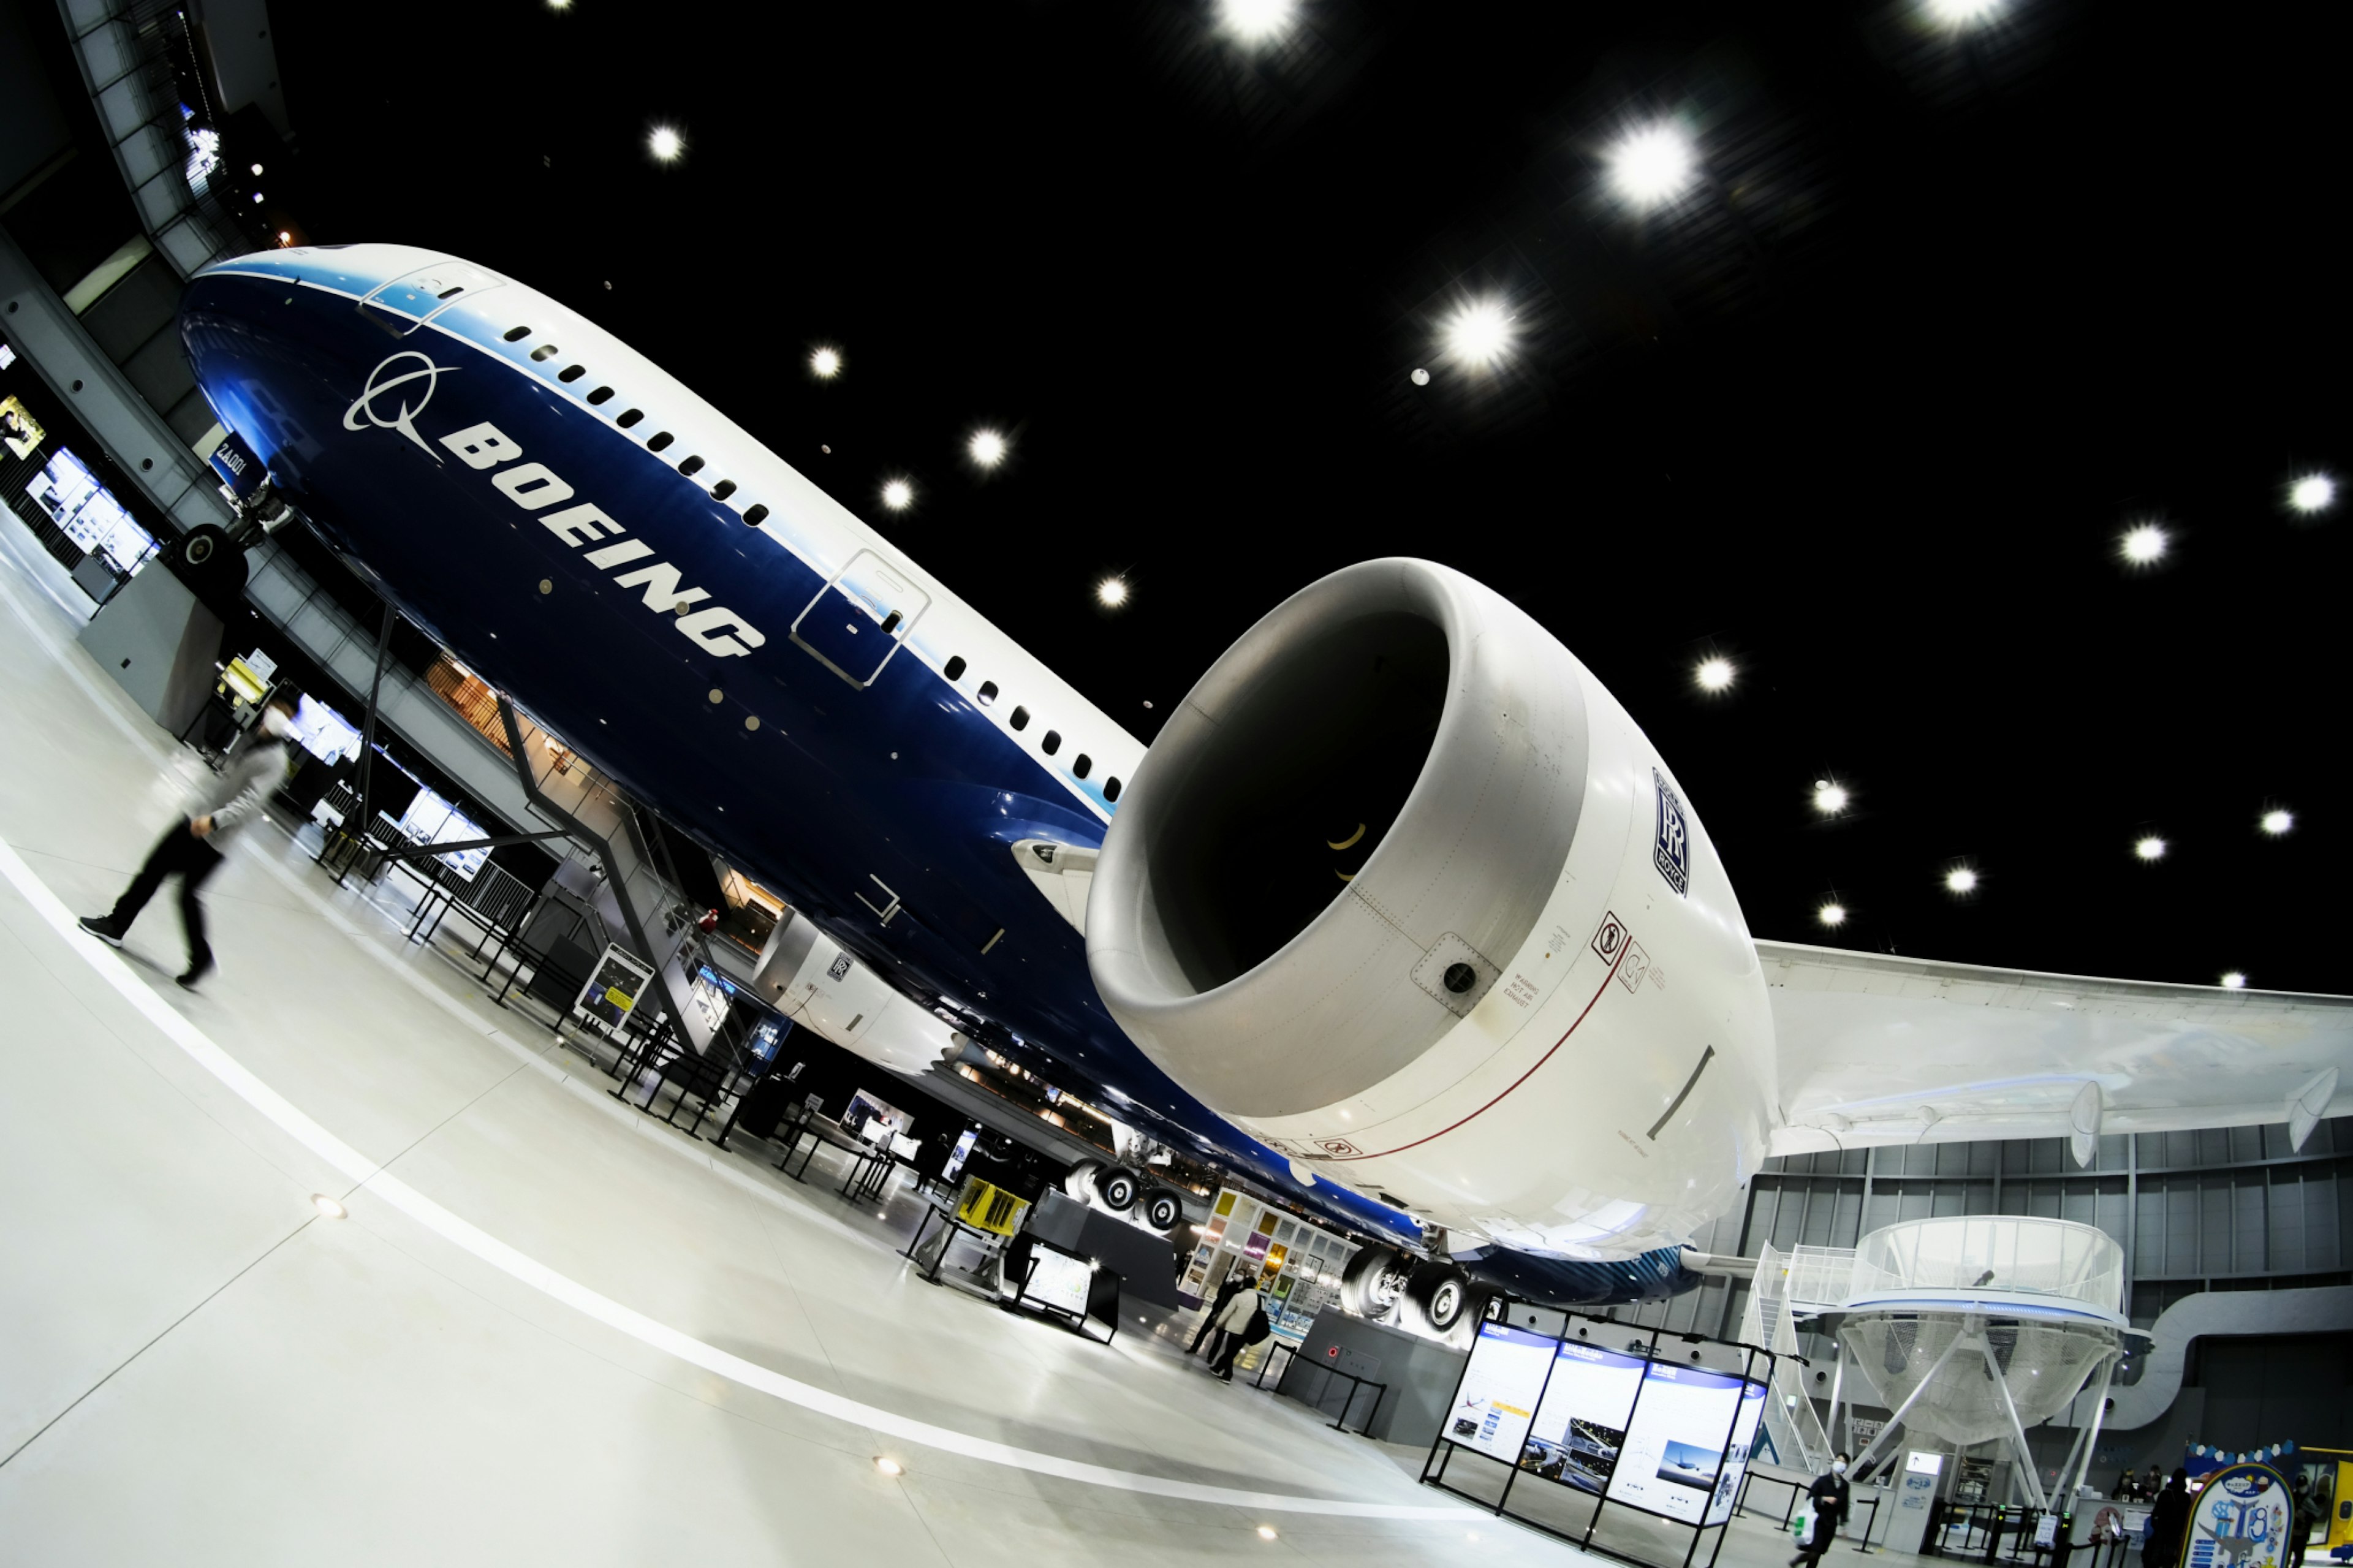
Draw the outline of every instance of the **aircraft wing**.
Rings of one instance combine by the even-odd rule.
[[[2287,1121],[2296,1146],[2331,1107],[2341,1075],[2353,1066],[2353,997],[2253,991],[2040,973],[1758,941],[1776,1030],[1781,1115],[1770,1152],[1778,1155],[1875,1144],[2071,1135],[2082,1163],[2100,1131],[2136,1132]]]

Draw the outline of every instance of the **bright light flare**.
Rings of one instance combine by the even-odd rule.
[[[844,364],[839,351],[828,346],[820,346],[812,352],[809,362],[811,373],[821,379],[829,379],[839,374]]]
[[[1677,126],[1664,122],[1629,133],[1609,153],[1609,182],[1618,196],[1638,211],[1652,210],[1672,201],[1691,186],[1696,173],[1695,151],[1688,136]]]
[[[1107,608],[1116,608],[1125,605],[1129,596],[1129,587],[1121,577],[1105,577],[1096,585],[1095,595],[1100,605]]]
[[[2269,836],[2277,837],[2288,833],[2295,824],[2294,815],[2286,809],[2276,808],[2264,812],[2259,822],[2262,832]]]
[[[904,510],[912,504],[913,494],[912,485],[904,479],[895,479],[886,482],[882,489],[881,498],[885,506],[893,510]]]
[[[2327,475],[2316,473],[2300,478],[2293,482],[2288,492],[2289,504],[2297,513],[2314,515],[2329,510],[2336,502],[2337,488],[2333,478]]]
[[[1830,902],[1820,906],[1817,912],[1820,922],[1825,927],[1835,928],[1842,925],[1847,918],[1847,912],[1841,904]]]
[[[1850,793],[1842,786],[1831,780],[1818,780],[1814,787],[1813,805],[1818,811],[1826,816],[1837,815],[1844,810],[1850,803]]]
[[[1945,885],[1950,892],[1960,895],[1967,895],[1975,891],[1978,884],[1978,875],[1973,868],[1966,867],[1957,867],[1948,870],[1945,878]]]
[[[2170,541],[2167,531],[2154,523],[2141,523],[2128,530],[2120,537],[2119,551],[2128,563],[2137,566],[2152,565],[2168,554]]]
[[[1257,1533],[1262,1540],[1272,1541],[1277,1539],[1278,1533],[1276,1530],[1270,1525],[1262,1524],[1257,1527]]]
[[[681,133],[670,126],[658,126],[649,132],[648,142],[650,153],[659,161],[665,163],[674,162],[682,154],[684,144]]]
[[[1001,464],[1008,454],[1008,443],[1002,435],[991,429],[980,429],[971,437],[967,445],[968,453],[974,462],[984,468],[994,468]]]
[[[1705,691],[1719,692],[1728,689],[1735,680],[1736,671],[1730,660],[1722,657],[1712,657],[1702,661],[1695,668],[1694,679],[1699,687]]]
[[[2140,860],[2152,862],[2160,859],[2168,853],[2168,842],[2160,837],[2149,836],[2137,840],[2134,847],[2134,852]]]
[[[332,1196],[322,1194],[312,1194],[311,1200],[315,1210],[322,1216],[332,1219],[341,1219],[346,1217],[348,1212],[344,1205]]]
[[[1295,0],[1219,0],[1218,12],[1220,24],[1228,34],[1245,44],[1267,43],[1288,30],[1295,18],[1298,7]]]
[[[2221,978],[2221,984],[2222,987],[2234,990],[2244,989],[2248,984],[2247,977],[2242,972],[2232,971],[2224,973]]]
[[[1925,0],[1925,10],[1933,20],[1947,26],[1957,28],[1978,25],[1989,20],[2002,9],[2006,0]]]
[[[885,1457],[876,1457],[872,1462],[879,1472],[887,1477],[897,1477],[904,1473],[903,1466],[894,1459]]]
[[[1475,300],[1461,306],[1444,326],[1447,351],[1457,362],[1472,368],[1486,368],[1501,359],[1510,349],[1514,336],[1511,317],[1498,300]]]

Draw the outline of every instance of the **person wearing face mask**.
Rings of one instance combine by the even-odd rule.
[[[1790,1561],[1790,1568],[1802,1564],[1814,1568],[1829,1550],[1850,1509],[1851,1489],[1846,1477],[1850,1457],[1842,1452],[1835,1454],[1830,1471],[1815,1479],[1810,1489],[1813,1523],[1811,1537]]]
[[[179,904],[189,954],[186,971],[175,977],[179,985],[191,990],[215,966],[198,893],[202,884],[221,866],[225,843],[241,826],[261,812],[269,794],[286,780],[291,764],[289,744],[297,699],[282,689],[271,697],[250,740],[223,773],[203,791],[193,812],[169,827],[109,913],[79,920],[82,930],[120,948],[132,923],[167,877],[180,879]]]

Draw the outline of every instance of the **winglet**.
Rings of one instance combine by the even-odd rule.
[[[2332,1065],[2323,1070],[2289,1098],[2287,1116],[2292,1151],[2300,1151],[2318,1121],[2326,1112],[2336,1092],[2339,1078],[2339,1069]]]

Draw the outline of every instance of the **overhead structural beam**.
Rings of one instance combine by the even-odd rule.
[[[541,832],[498,836],[461,841],[423,843],[388,848],[380,852],[378,858],[385,861],[438,856],[571,837],[571,830],[559,828]]]

